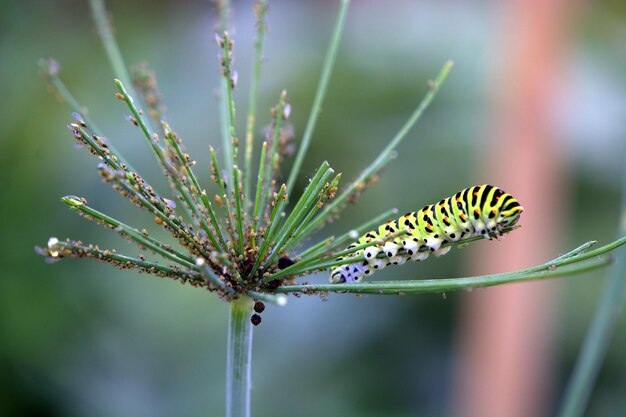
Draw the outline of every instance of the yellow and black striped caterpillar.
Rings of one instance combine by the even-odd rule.
[[[429,205],[416,212],[409,212],[397,219],[384,223],[376,229],[365,234],[347,248],[349,249],[399,232],[406,231],[382,245],[374,245],[352,253],[348,257],[364,256],[364,261],[338,266],[331,270],[330,283],[358,282],[365,276],[369,276],[391,264],[400,265],[408,260],[419,261],[425,260],[432,252],[437,256],[445,255],[450,250],[450,246],[441,247],[443,243],[454,242],[464,238],[480,236],[490,239],[502,235],[504,229],[517,223],[523,208],[515,198],[501,189],[491,185],[478,185],[457,192],[454,196],[446,198],[435,204]],[[424,246],[430,250],[420,251]],[[376,257],[382,252],[384,257]],[[402,249],[402,253],[397,252]]]

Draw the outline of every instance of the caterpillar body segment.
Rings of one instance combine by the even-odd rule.
[[[451,247],[441,245],[478,235],[488,239],[502,235],[504,229],[517,223],[523,208],[515,198],[498,187],[486,184],[471,187],[463,190],[434,204],[428,205],[416,212],[409,212],[395,220],[389,221],[362,236],[348,248],[380,240],[385,243],[370,246],[347,256],[352,257],[364,256],[364,261],[339,266],[331,269],[330,283],[357,282],[390,265],[400,265],[408,261],[423,261],[431,254],[442,256],[448,253]],[[405,231],[394,238],[389,239],[390,235]]]

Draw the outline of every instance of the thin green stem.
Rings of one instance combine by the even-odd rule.
[[[272,141],[271,144],[268,160],[274,165],[274,161],[278,161],[277,157],[279,154],[279,149],[280,135],[283,121],[287,120],[287,115],[285,111],[287,104],[287,94],[286,90],[282,90],[279,98],[279,102],[276,107],[272,109],[273,117]],[[278,174],[274,170],[275,166],[272,165],[272,169],[268,169],[268,180],[271,180],[272,175]]]
[[[267,142],[263,142],[260,159],[259,168],[257,179],[256,191],[252,222],[255,223],[260,224],[261,217],[263,217],[263,213],[260,213],[261,205],[261,198],[263,189],[264,179],[265,160],[266,156],[267,146]]]
[[[293,276],[343,265],[361,262],[365,260],[364,255],[356,256],[347,256],[374,245],[382,245],[387,241],[391,240],[406,233],[406,230],[400,230],[383,238],[352,246],[341,251],[333,253],[322,254],[314,256],[309,255],[306,259],[300,259],[294,264],[286,268],[269,275],[266,279],[268,281],[274,280],[286,276]],[[453,242],[446,242],[442,244],[443,247],[450,246],[463,246],[475,241],[485,239],[481,236],[474,236]],[[430,250],[428,247],[424,246],[419,249],[420,252],[425,252]],[[407,252],[403,249],[399,249],[398,255],[404,256]],[[517,227],[505,229],[501,233],[508,233]],[[383,253],[379,253],[376,257],[383,259],[387,256]]]
[[[308,234],[312,233],[316,228],[321,227],[328,218],[339,210],[347,199],[357,190],[366,183],[369,178],[383,167],[389,162],[390,156],[395,149],[419,120],[424,112],[429,106],[447,77],[453,65],[452,61],[448,61],[444,65],[436,78],[430,85],[428,91],[408,120],[396,134],[375,160],[360,174],[358,178],[354,181],[327,205],[317,218],[302,232]]]
[[[39,65],[42,76],[58,94],[61,99],[66,102],[72,111],[80,114],[81,116],[91,128],[98,136],[103,136],[103,133],[100,131],[89,117],[83,106],[78,102],[60,79],[59,75],[60,65],[55,60],[48,58],[41,58],[39,61]]]
[[[221,290],[225,292],[230,295],[234,295],[235,294],[234,290],[230,287],[226,286],[225,282],[211,270],[211,269],[204,258],[196,258],[196,266],[199,268],[203,278],[206,280],[207,284],[213,284],[216,289]]]
[[[63,257],[82,258],[89,257],[116,266],[122,269],[137,269],[158,276],[190,280],[196,283],[201,283],[204,281],[194,265],[194,270],[185,270],[178,267],[165,266],[156,262],[120,254],[113,250],[104,250],[95,245],[90,244],[86,246],[79,241],[57,241],[53,245],[49,245],[48,249],[53,259],[59,259]]]
[[[175,250],[169,245],[164,244],[158,240],[151,237],[134,228],[90,207],[80,198],[73,196],[67,196],[60,199],[74,210],[82,214],[82,217],[89,220],[93,219],[111,229],[132,240],[138,245],[149,249],[165,258],[180,264],[188,268],[194,268],[195,264],[192,258],[185,254]]]
[[[298,260],[305,260],[312,259],[324,253],[329,253],[338,247],[345,246],[352,241],[356,241],[358,237],[397,214],[398,210],[394,208],[384,212],[365,223],[345,233],[337,238],[332,236],[323,240],[317,244],[306,250],[298,256]]]
[[[125,174],[124,179],[116,173],[110,171],[108,174],[115,183],[121,188],[123,192],[133,196],[132,201],[137,200],[136,204],[152,213],[169,227],[169,231],[182,242],[185,242],[189,245],[186,247],[195,249],[199,255],[206,257],[207,255],[205,248],[198,242],[198,240],[178,218],[166,210],[164,205],[158,201],[162,200],[159,198],[146,197],[141,191],[137,190],[137,182],[130,180],[134,177],[130,174]],[[152,201],[156,202],[153,205]]]
[[[281,227],[277,232],[274,247],[271,253],[265,262],[264,267],[267,268],[276,258],[282,251],[284,246],[292,236],[296,228],[311,209],[314,209],[319,201],[322,190],[332,176],[334,172],[325,160],[319,168],[310,183]]]
[[[610,343],[619,316],[618,312],[622,310],[626,294],[626,247],[621,247],[617,255],[617,261],[611,271],[598,302],[593,319],[589,328],[574,368],[567,385],[558,415],[560,417],[583,417],[593,390],[594,385]],[[618,229],[618,234],[626,234],[626,171],[624,169],[622,183],[622,199]]]
[[[536,266],[520,270],[503,273],[463,278],[417,280],[378,281],[343,284],[331,284],[291,285],[279,287],[276,292],[280,293],[321,291],[380,294],[419,293],[445,292],[487,286],[497,285],[512,282],[549,278],[590,270],[604,266],[611,262],[611,258],[599,256],[626,244],[626,235],[618,240],[594,250],[563,259],[558,258]],[[567,267],[573,263],[577,265]]]
[[[182,151],[177,137],[168,124],[163,122],[163,131],[166,139],[174,150],[183,168],[183,172],[192,184],[191,191],[195,196],[196,200],[201,201],[211,220],[211,225],[215,228],[215,234],[207,227],[205,230],[207,234],[216,248],[224,252],[228,249],[222,233],[221,228],[211,204],[208,198],[205,190],[201,188],[192,168],[192,164],[188,155]],[[219,243],[214,239],[216,233]]]
[[[264,293],[253,291],[248,291],[248,296],[256,300],[271,303],[279,306],[283,306],[287,304],[288,298],[283,294],[272,294]]]
[[[253,307],[253,300],[246,296],[242,296],[230,302],[230,311],[226,366],[227,370],[226,377],[226,417],[250,417],[251,370],[251,353],[253,330],[250,319]]]
[[[284,183],[275,195],[273,203],[272,202],[273,208],[270,217],[268,226],[267,226],[263,235],[259,251],[256,256],[255,262],[248,276],[250,278],[252,278],[258,269],[264,257],[274,240],[274,236],[278,226],[278,219],[279,213],[281,213],[286,202],[286,186]]]
[[[132,81],[124,61],[118,45],[113,34],[108,15],[105,7],[104,0],[89,0],[93,18],[97,28],[98,33],[100,37],[116,78],[120,79],[127,86],[133,96],[137,96],[134,91]]]
[[[182,174],[174,168],[161,145],[158,142],[158,135],[152,133],[146,121],[141,113],[134,103],[133,97],[129,95],[128,91],[120,80],[116,79],[115,83],[119,91],[122,96],[122,100],[127,104],[133,115],[133,120],[141,129],[156,158],[157,162],[161,165],[172,187],[176,189],[179,193],[189,217],[196,225],[201,227],[207,235],[215,248],[221,248],[205,219],[201,214],[198,205],[193,199],[188,189],[179,178]]]
[[[296,182],[303,162],[306,156],[311,140],[321,109],[328,87],[343,30],[345,20],[349,3],[349,0],[341,0],[335,25],[332,37],[324,60],[322,72],[306,127],[295,159],[287,181],[287,192],[290,193]]]
[[[226,91],[228,129],[231,150],[233,159],[232,163],[237,165],[238,153],[238,142],[235,136],[235,105],[233,95],[233,90],[235,89],[237,82],[237,75],[232,68],[232,56],[234,43],[230,38],[228,32],[224,32],[220,40],[220,44],[222,51],[222,73],[223,77],[226,82]]]
[[[257,204],[260,208],[264,208],[272,193],[272,179],[277,176],[277,167],[279,160],[279,142],[282,123],[286,118],[285,110],[286,102],[286,92],[284,89],[280,95],[278,104],[272,110],[272,141],[266,157],[262,154],[261,163],[259,170],[259,178],[261,181],[261,189],[260,200],[255,201],[255,209]],[[259,213],[261,214],[257,221],[257,229],[259,229],[262,222],[264,213]],[[258,215],[258,210],[255,211]]]
[[[171,165],[161,146],[157,140],[158,136],[152,132],[143,116],[142,112],[138,109],[134,102],[133,96],[119,78],[114,80],[116,86],[122,97],[121,98],[127,105],[133,116],[132,120],[142,131],[146,140],[154,153],[158,163],[162,166],[166,174],[170,175],[172,181],[177,180],[177,173]]]
[[[237,252],[240,256],[244,251],[244,235],[243,231],[242,206],[241,190],[240,188],[241,184],[240,179],[240,171],[236,165],[234,165],[233,170],[234,177],[233,179],[236,210],[236,221],[238,238],[237,241]]]
[[[255,49],[255,55],[249,92],[248,109],[245,143],[244,168],[244,195],[249,196],[251,184],[251,164],[253,149],[254,130],[256,121],[256,110],[258,90],[263,52],[264,37],[266,30],[265,20],[267,8],[267,0],[260,0],[255,4],[257,34],[254,45]],[[249,213],[248,206],[245,211]]]
[[[543,271],[523,273],[519,271],[514,274],[500,274],[463,278],[441,279],[409,280],[366,282],[355,284],[321,284],[282,286],[276,289],[276,293],[303,293],[330,292],[368,294],[394,294],[398,295],[411,294],[444,293],[462,290],[466,290],[510,283],[551,278],[589,271],[608,265],[612,261],[608,258],[602,257],[574,266],[551,270],[547,268]]]
[[[342,175],[340,172],[330,183],[324,183],[322,191],[319,194],[314,206],[310,209],[304,218],[300,222],[287,241],[284,245],[284,250],[286,251],[290,250],[300,244],[305,239],[310,236],[303,233],[304,230],[308,225],[320,209],[325,205],[327,201],[333,198]]]
[[[223,156],[227,172],[231,173],[233,164],[233,146],[230,128],[231,124],[229,117],[230,107],[228,99],[228,92],[230,81],[225,77],[220,77],[220,98],[219,102],[220,114],[220,122],[222,137]],[[218,33],[222,35],[229,30],[230,22],[230,0],[217,0],[216,5],[217,5],[219,18]],[[220,38],[217,34],[216,39],[221,50]]]
[[[232,241],[234,233],[232,229],[232,225],[234,224],[234,217],[232,211],[229,197],[227,191],[227,179],[225,179],[222,171],[219,164],[214,148],[210,145],[210,155],[214,170],[215,181],[217,182],[221,194],[220,196],[223,200],[223,204],[225,205],[229,221],[227,227]]]
[[[298,262],[284,269],[275,272],[263,279],[267,282],[287,276],[293,276],[342,265],[355,263],[365,261],[363,255],[350,257],[349,255],[374,245],[382,245],[386,242],[394,239],[406,233],[406,231],[402,230],[394,233],[383,238],[364,243],[348,248],[336,253],[327,256],[323,256]],[[430,250],[424,247],[419,250],[423,251]],[[384,257],[384,254],[379,254],[379,257]],[[402,254],[402,249],[397,253]],[[451,244],[458,244],[458,242],[450,243]]]
[[[85,125],[97,136],[104,137],[104,134],[90,117],[86,108],[79,103],[61,80],[59,76],[60,67],[58,63],[52,59],[40,59],[39,64],[42,75],[45,79],[57,93],[69,106],[73,113],[77,114]],[[117,155],[118,160],[126,166],[130,170],[134,170],[130,164],[125,160],[112,144],[108,143],[108,147],[111,152]]]

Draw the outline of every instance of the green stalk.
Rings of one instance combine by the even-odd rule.
[[[102,42],[116,78],[120,79],[128,88],[132,96],[139,97],[135,92],[133,87],[132,80],[125,64],[121,53],[112,31],[105,7],[104,0],[89,0],[93,17],[97,30]]]
[[[253,299],[277,305],[278,306],[285,306],[288,300],[286,295],[282,294],[272,294],[264,293],[253,291],[248,291],[247,293],[249,297],[253,298]]]
[[[611,261],[608,257],[600,257],[579,265],[552,270],[547,269],[537,272],[525,272],[519,271],[515,274],[500,274],[462,278],[413,280],[404,280],[369,282],[337,284],[319,284],[281,286],[276,289],[276,293],[299,293],[332,292],[364,294],[396,295],[413,294],[441,293],[478,288],[517,282],[545,279],[585,272],[609,265]]]
[[[261,217],[263,217],[263,213],[260,213],[261,203],[261,197],[263,189],[264,179],[264,172],[265,162],[267,147],[267,142],[263,142],[260,159],[256,190],[255,200],[253,212],[252,223],[253,225],[255,222],[260,224]]]
[[[223,35],[220,40],[222,51],[222,61],[223,77],[226,81],[226,91],[228,131],[230,141],[230,145],[232,154],[233,164],[237,164],[238,154],[238,143],[235,136],[235,105],[233,95],[233,91],[236,86],[236,74],[232,69],[232,52],[234,43],[230,38],[228,32],[223,32]],[[231,165],[231,172],[233,168]]]
[[[142,112],[136,107],[133,98],[137,96],[129,92],[129,90],[120,79],[115,79],[114,81],[118,90],[122,96],[122,100],[126,103],[134,118],[134,120],[140,128],[143,133],[146,140],[153,151],[158,162],[164,170],[166,175],[169,175],[171,181],[177,181],[177,173],[171,165],[161,146],[157,140],[158,136],[152,132],[147,122],[144,118]]]
[[[580,417],[584,414],[593,390],[594,385],[610,343],[616,324],[620,316],[618,312],[622,311],[626,292],[626,248],[621,247],[617,255],[617,262],[613,267],[601,295],[591,324],[589,328],[574,368],[567,385],[558,415],[560,417]],[[626,171],[624,169],[622,183],[622,199],[618,229],[618,234],[626,234]]]
[[[220,122],[222,137],[223,156],[227,172],[232,173],[233,157],[233,146],[230,129],[231,124],[229,118],[230,106],[227,100],[230,80],[227,80],[226,77],[220,77],[220,96],[219,105],[220,113]],[[230,10],[230,0],[217,0],[216,3],[218,10],[219,18],[218,33],[222,35],[229,30]],[[218,40],[218,48],[220,46]]]
[[[252,299],[246,296],[242,296],[230,302],[230,312],[227,351],[226,394],[226,417],[250,417],[251,366],[251,351],[253,330],[250,320],[254,303]]]
[[[162,203],[156,203],[159,205],[152,204],[150,197],[146,198],[140,191],[138,191],[130,180],[128,182],[121,180],[121,178],[114,176],[113,181],[130,194],[136,197],[139,202],[141,207],[147,210],[156,216],[169,226],[170,232],[172,234],[176,237],[183,239],[201,255],[207,257],[207,254],[205,250],[194,237],[180,221],[176,216],[170,216],[169,213],[165,212]],[[125,178],[128,180],[129,176],[128,173]]]
[[[102,132],[98,129],[88,115],[83,106],[78,102],[60,79],[59,74],[60,65],[53,59],[40,58],[39,65],[42,77],[48,82],[59,95],[68,105],[72,111],[80,114],[81,116],[95,133],[99,136],[104,136]]]
[[[577,254],[564,259],[560,257],[539,265],[516,271],[472,277],[444,279],[383,281],[378,281],[342,284],[333,284],[293,285],[280,287],[275,291],[279,293],[320,291],[383,294],[445,292],[522,281],[548,278],[586,271],[604,266],[611,262],[611,258],[599,256],[626,244],[626,236],[594,250]],[[341,261],[333,261],[317,266],[327,268],[346,261],[345,259]],[[267,280],[276,279],[276,276],[283,273],[298,264],[294,265],[267,277]],[[306,266],[303,270],[310,270]],[[567,267],[572,264],[577,265]]]
[[[259,80],[260,76],[263,50],[264,36],[266,31],[265,24],[265,19],[267,8],[267,0],[259,0],[255,6],[255,10],[257,18],[256,27],[257,25],[257,33],[254,45],[255,49],[255,54],[252,74],[249,94],[247,123],[246,130],[244,164],[244,195],[249,196],[251,184],[251,162],[253,150],[254,129],[256,121],[256,110]],[[248,205],[245,212],[249,213]]]
[[[184,270],[179,267],[173,267],[162,265],[156,262],[132,257],[118,253],[112,250],[103,250],[94,244],[82,245],[77,242],[57,241],[52,248],[50,246],[51,257],[57,259],[64,257],[82,258],[87,257],[91,258],[117,266],[124,269],[132,268],[141,270],[141,271],[159,276],[189,280],[194,281],[199,283],[203,281],[201,274],[194,270]],[[62,250],[57,254],[52,255],[53,249]]]
[[[220,195],[223,199],[223,204],[225,205],[228,217],[229,222],[226,228],[230,235],[230,240],[233,241],[234,231],[232,225],[236,222],[232,212],[230,201],[227,191],[227,181],[223,178],[219,163],[214,148],[210,145],[210,155],[213,166],[215,171],[215,175],[218,186],[220,190],[221,195]]]
[[[196,258],[196,264],[200,269],[202,276],[206,282],[214,285],[216,289],[221,290],[231,295],[235,294],[235,292],[232,288],[227,286],[222,279],[213,272],[209,266],[204,258]]]
[[[259,251],[256,256],[256,260],[248,276],[250,278],[252,278],[258,269],[266,253],[270,246],[274,241],[274,236],[279,222],[277,218],[282,211],[286,201],[285,194],[287,185],[283,184],[275,195],[274,201],[269,223],[262,237],[262,240]]]
[[[349,255],[374,245],[381,245],[388,241],[392,240],[406,233],[406,231],[402,230],[394,233],[383,238],[364,243],[327,256],[320,257],[298,262],[284,269],[275,272],[264,278],[265,283],[286,276],[292,276],[301,274],[305,272],[312,272],[318,270],[322,270],[337,266],[365,261],[364,255],[350,257]],[[420,250],[425,251],[430,249],[424,247]],[[384,257],[384,254],[379,254],[380,258]],[[398,252],[402,255],[402,249]],[[458,242],[450,243],[451,244],[458,244]],[[344,258],[339,260],[336,258]]]
[[[105,136],[102,131],[89,116],[86,108],[79,103],[61,80],[59,76],[59,71],[60,67],[58,63],[52,59],[40,59],[39,64],[42,75],[45,79],[65,102],[66,102],[72,111],[80,116],[84,123],[96,136],[103,137]],[[134,170],[130,164],[125,160],[112,144],[108,143],[108,147],[111,152],[117,155],[118,160],[126,166],[130,170]]]
[[[236,211],[236,221],[238,238],[237,241],[238,242],[237,249],[239,255],[243,254],[244,250],[244,243],[243,222],[242,215],[240,181],[240,171],[236,165],[234,165],[233,170],[234,177],[233,179],[235,199]]]
[[[410,117],[379,155],[359,176],[359,177],[330,202],[315,220],[311,222],[307,228],[302,232],[306,235],[312,233],[315,229],[323,225],[327,218],[340,209],[345,200],[361,185],[366,183],[368,179],[390,161],[390,156],[395,149],[406,136],[421,117],[436,95],[451,69],[453,65],[452,61],[448,61],[444,65],[437,77],[432,83],[429,90]]]
[[[171,245],[167,245],[143,233],[138,230],[88,206],[80,199],[74,196],[65,196],[60,199],[74,210],[84,214],[82,217],[89,219],[94,219],[98,222],[109,227],[124,236],[132,240],[138,245],[149,249],[165,258],[180,264],[188,268],[194,268],[195,264],[191,257],[172,248]]]
[[[188,155],[184,154],[179,144],[176,136],[167,123],[163,122],[163,131],[166,139],[175,151],[186,173],[186,176],[192,184],[191,191],[195,195],[196,199],[202,201],[206,212],[209,216],[212,224],[215,230],[220,243],[218,244],[215,240],[214,234],[211,231],[209,227],[205,228],[205,231],[217,249],[223,252],[227,252],[227,246],[222,233],[221,228],[211,204],[208,198],[205,190],[201,188],[192,168]]]
[[[341,0],[332,38],[324,60],[322,72],[312,107],[302,139],[287,182],[287,193],[289,194],[294,186],[298,176],[309,146],[322,105],[324,99],[327,91],[330,78],[333,68],[339,44],[341,37],[349,3],[349,0]]]
[[[339,247],[348,245],[350,242],[355,241],[362,235],[382,223],[388,220],[393,216],[397,214],[398,210],[394,208],[384,212],[365,223],[345,233],[337,238],[332,236],[327,238],[301,253],[298,257],[299,260],[305,260],[312,259],[322,254],[330,252]]]
[[[262,152],[261,159],[261,164],[259,168],[259,179],[261,187],[260,199],[255,199],[255,218],[258,213],[257,207],[264,208],[272,193],[272,180],[277,173],[277,167],[280,159],[279,152],[279,145],[280,131],[282,126],[282,122],[286,119],[285,115],[286,97],[286,92],[284,89],[280,95],[278,104],[271,110],[272,114],[272,142],[269,150],[263,149],[268,153],[266,158]],[[259,229],[263,219],[263,213],[259,213],[261,214],[257,220],[257,229]],[[257,184],[257,198],[259,195],[258,183]]]
[[[333,198],[342,175],[341,172],[334,177],[330,183],[325,183],[322,190],[318,195],[315,204],[302,220],[299,223],[297,227],[293,232],[286,243],[284,245],[284,251],[288,251],[300,244],[302,240],[303,240],[311,236],[301,233],[311,221],[318,211],[325,205],[328,200]]]
[[[300,222],[305,216],[308,211],[312,209],[315,205],[320,193],[334,172],[325,160],[317,171],[309,184],[282,226],[277,232],[277,238],[272,240],[276,242],[270,255],[265,262],[264,267],[269,266],[281,251],[285,242],[289,239]]]

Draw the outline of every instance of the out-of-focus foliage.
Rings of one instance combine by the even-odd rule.
[[[90,204],[131,224],[146,224],[152,220],[100,183],[93,159],[76,150],[66,126],[70,112],[47,93],[45,83],[37,76],[37,60],[51,55],[62,64],[62,77],[108,136],[149,179],[160,177],[137,131],[124,120],[125,110],[114,98],[112,75],[94,32],[86,4],[78,1],[53,2],[15,1],[0,5],[0,87],[4,104],[0,113],[1,266],[0,283],[0,415],[116,415],[139,416],[198,415],[222,410],[227,306],[204,292],[166,280],[148,279],[91,262],[62,262],[46,266],[31,248],[51,235],[78,238],[107,247],[119,246],[117,237],[77,218],[57,198],[70,193],[87,197]],[[434,74],[446,58],[455,59],[455,70],[439,97],[401,149],[396,164],[331,229],[342,232],[393,205],[406,212],[470,184],[499,180],[480,178],[477,169],[490,120],[486,104],[491,95],[498,11],[491,3],[435,2],[353,2],[325,107],[303,173],[308,174],[325,158],[349,180],[375,156],[406,118],[426,87],[423,81]],[[255,334],[253,408],[258,416],[317,415],[444,415],[448,409],[457,295],[395,298],[343,297],[293,299],[285,309],[269,308]],[[593,5],[571,35],[566,62],[569,74],[563,81],[563,104],[554,111],[568,163],[570,200],[564,213],[544,213],[566,219],[569,234],[561,237],[563,251],[591,237],[604,243],[613,238],[617,218],[619,178],[626,134],[625,9],[619,2]],[[155,70],[168,107],[168,118],[201,166],[207,166],[209,144],[219,147],[218,117],[215,93],[218,83],[213,11],[206,3],[110,2],[118,38],[128,63],[147,60]],[[259,127],[270,122],[269,110],[283,87],[289,91],[296,137],[300,138],[310,107],[335,9],[335,2],[278,2],[271,4],[260,100]],[[557,283],[563,301],[559,306],[559,344],[554,347],[557,373],[553,391],[560,394],[594,308],[601,281],[582,277]],[[600,377],[589,415],[608,416],[623,404],[626,387],[625,334],[621,325]],[[250,2],[236,2],[234,16],[239,103],[245,103],[252,54],[253,16]],[[379,275],[412,278],[462,275],[461,262],[472,254],[472,247],[445,258],[383,271]]]

